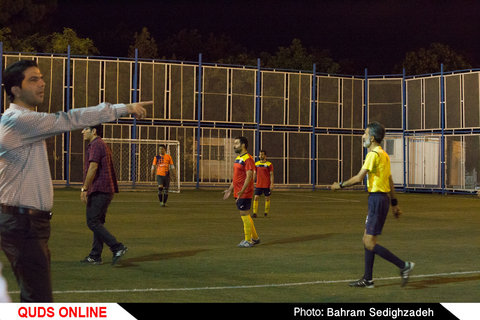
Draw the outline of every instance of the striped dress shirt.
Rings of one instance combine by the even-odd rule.
[[[73,109],[68,112],[46,113],[36,112],[12,103],[2,116],[0,122],[0,203],[5,205],[25,207],[45,211],[51,211],[53,204],[53,189],[45,139],[69,131],[96,125],[100,123],[113,121],[118,118],[128,114],[126,104],[113,105],[106,103],[93,107]]]

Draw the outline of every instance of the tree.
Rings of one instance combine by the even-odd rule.
[[[198,58],[198,54],[202,52],[203,47],[202,36],[197,29],[187,30],[189,29],[184,29],[179,32],[169,37],[161,43],[160,50],[161,54],[168,59],[183,60],[187,60],[196,61]]]
[[[0,0],[0,26],[8,27],[14,32],[17,37],[24,37],[34,33],[47,31],[46,30],[49,20],[57,7],[57,0]]]
[[[265,67],[298,70],[312,70],[314,62],[316,65],[316,72],[333,73],[337,73],[340,69],[340,65],[331,58],[328,51],[316,48],[310,49],[310,50],[304,47],[299,39],[293,39],[289,47],[279,47],[275,54],[271,55],[265,52],[260,54],[260,58],[265,61]]]
[[[68,46],[70,44],[71,54],[82,55],[92,55],[99,54],[98,49],[94,45],[93,41],[88,38],[82,38],[78,37],[75,31],[69,28],[64,28],[63,33],[54,33],[49,36],[50,40],[46,48],[46,52],[61,53],[66,53],[68,50]]]
[[[134,44],[129,46],[128,57],[135,57],[135,49],[138,49],[138,58],[149,58],[153,59],[158,58],[158,48],[155,40],[151,35],[147,28],[143,26],[141,33],[135,33],[134,38]]]
[[[423,74],[439,72],[442,64],[444,65],[444,71],[451,71],[471,68],[471,66],[464,56],[456,52],[446,44],[437,43],[433,43],[427,48],[421,48],[416,51],[411,51],[407,53],[402,63],[402,67],[397,65],[395,68],[395,72],[401,72],[401,68],[404,67],[407,74]]]

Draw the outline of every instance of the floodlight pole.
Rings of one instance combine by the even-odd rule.
[[[369,69],[365,68],[364,79],[364,129],[365,131],[368,125],[368,70]],[[365,177],[364,180],[364,185],[365,191],[368,191],[367,181],[367,177]],[[367,148],[364,148],[364,156],[365,158],[368,152]],[[362,143],[363,145],[363,140]]]

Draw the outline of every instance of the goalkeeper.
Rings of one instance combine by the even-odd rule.
[[[156,177],[158,188],[158,198],[162,207],[165,207],[167,202],[168,196],[168,192],[170,184],[170,171],[175,179],[176,176],[176,172],[173,161],[170,155],[166,153],[166,145],[159,145],[159,153],[155,157],[151,169],[152,179],[156,170]]]
[[[385,129],[383,125],[377,122],[373,122],[368,125],[362,138],[364,147],[369,151],[362,167],[358,174],[346,181],[340,183],[336,182],[332,184],[331,189],[334,190],[341,189],[362,182],[368,172],[367,186],[369,191],[368,206],[368,213],[363,240],[365,251],[365,271],[364,275],[360,280],[350,283],[350,287],[361,287],[374,288],[374,283],[372,279],[374,261],[375,255],[379,255],[384,259],[394,264],[399,268],[403,287],[408,281],[409,275],[415,264],[412,262],[407,262],[402,260],[388,250],[377,243],[377,238],[381,233],[389,210],[390,202],[391,202],[393,214],[397,217],[401,214],[395,194],[393,181],[390,169],[390,158],[380,145],[385,135]]]

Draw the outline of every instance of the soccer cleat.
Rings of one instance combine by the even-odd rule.
[[[253,246],[254,245],[260,244],[260,238],[256,239],[252,239]]]
[[[112,265],[114,265],[125,255],[128,250],[128,248],[124,246],[123,247],[123,248],[114,252],[113,255],[112,261]]]
[[[250,248],[254,246],[254,244],[253,243],[246,240],[242,240],[237,246],[241,248]]]
[[[160,206],[164,207],[165,206],[163,202],[160,202]]]
[[[268,214],[266,213],[264,213],[264,217],[267,217]]]
[[[363,278],[356,281],[348,283],[350,287],[359,287],[370,288],[374,288],[374,282],[371,280],[367,280]]]
[[[401,268],[400,274],[402,279],[401,286],[404,287],[408,282],[410,273],[413,269],[415,265],[415,263],[413,262],[407,262],[409,261],[405,262],[405,266],[402,270]]]
[[[79,262],[86,264],[94,265],[98,265],[102,264],[102,259],[100,258],[93,258],[89,256],[88,256]]]
[[[252,218],[257,218],[257,214],[255,212],[253,215],[252,213]]]

